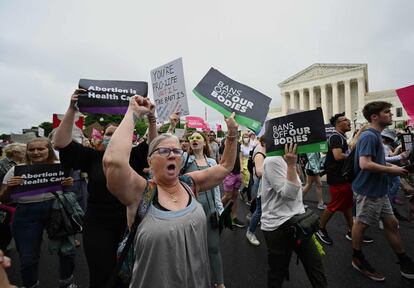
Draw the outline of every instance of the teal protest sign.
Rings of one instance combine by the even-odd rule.
[[[259,132],[262,126],[268,112],[271,98],[250,87],[233,80],[212,67],[208,72],[193,90],[193,93],[202,101],[227,117],[233,112],[237,113],[235,119],[239,124],[244,126],[257,132]]]

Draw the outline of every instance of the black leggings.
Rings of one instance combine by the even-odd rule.
[[[282,228],[279,228],[273,231],[262,231],[267,245],[268,255],[268,272],[267,276],[268,288],[280,288],[285,279],[289,279],[289,265],[293,250],[297,254],[305,269],[307,275],[311,283],[312,287],[322,288],[327,287],[327,282],[321,258],[312,239],[302,241],[300,245],[296,244],[292,233]]]
[[[111,220],[102,221],[102,219],[95,219],[92,217],[86,217],[83,234],[83,245],[85,254],[89,269],[89,288],[104,288],[107,284],[113,272],[116,262],[116,253],[119,242],[122,240],[126,226],[126,219],[121,219],[118,221]]]

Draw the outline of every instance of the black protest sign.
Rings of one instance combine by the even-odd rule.
[[[23,180],[22,184],[17,186],[12,190],[11,197],[13,198],[17,198],[25,196],[31,196],[49,192],[61,191],[62,189],[61,181],[65,179],[64,170],[61,164],[36,164],[34,165],[21,165],[15,166],[15,176],[21,176]]]
[[[259,132],[268,112],[271,98],[250,87],[233,80],[211,67],[208,72],[193,90],[193,93],[201,100],[227,117],[233,112],[236,114],[235,119],[239,124],[244,126],[257,132]]]
[[[79,84],[79,88],[87,90],[87,93],[80,94],[78,100],[78,107],[81,112],[105,114],[125,114],[128,106],[130,97],[136,94],[146,97],[148,89],[148,83],[139,81],[126,81],[104,80],[98,80],[80,79]]]
[[[284,154],[285,148],[285,144],[294,143],[298,144],[297,153],[326,152],[328,147],[327,144],[325,132],[325,127],[321,108],[315,110],[307,111],[276,118],[266,121],[265,131],[266,151],[267,156],[279,156]]]

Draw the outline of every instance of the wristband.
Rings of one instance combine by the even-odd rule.
[[[156,122],[156,117],[153,115],[148,115],[147,118],[148,118],[148,122],[151,124],[155,124]]]

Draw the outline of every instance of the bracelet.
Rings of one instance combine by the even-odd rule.
[[[152,115],[152,116],[147,115],[149,116],[146,118],[148,118],[148,122],[151,124],[155,124],[156,122],[156,117]]]

